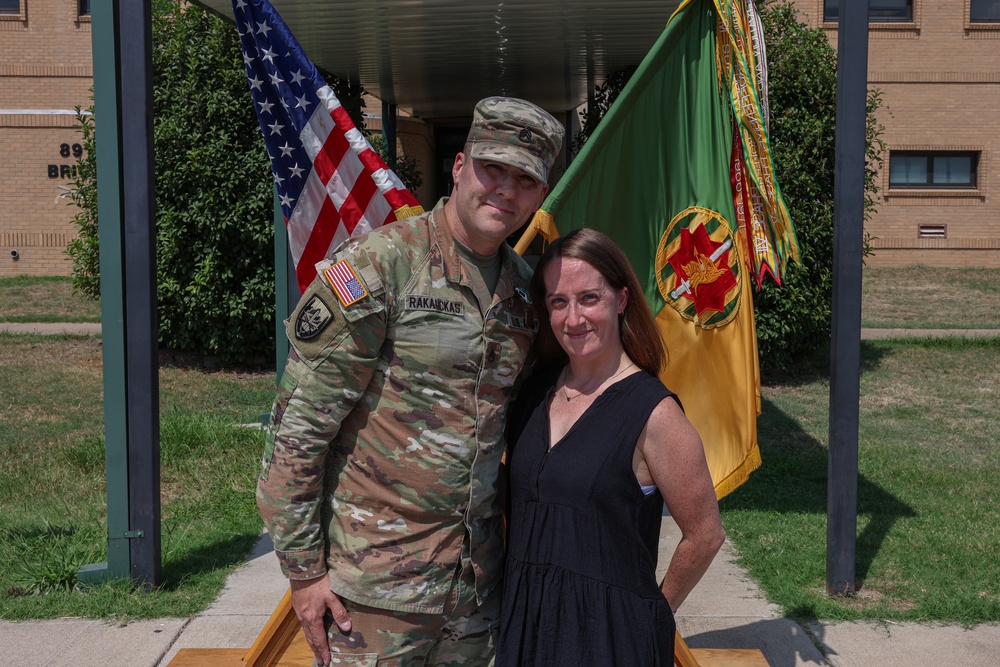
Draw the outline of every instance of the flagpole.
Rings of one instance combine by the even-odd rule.
[[[518,255],[523,256],[534,239],[538,232],[537,228],[532,224],[529,225],[516,244],[514,250]]]
[[[867,82],[869,1],[863,0],[855,3],[841,3],[839,19],[837,90],[833,267],[829,444],[826,588],[830,594],[853,594],[856,589],[857,506],[860,379],[860,342],[865,159],[867,119]]]

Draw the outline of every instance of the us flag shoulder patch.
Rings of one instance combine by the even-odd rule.
[[[324,271],[324,277],[339,299],[343,307],[347,307],[368,296],[368,292],[351,263],[346,259],[342,259]]]

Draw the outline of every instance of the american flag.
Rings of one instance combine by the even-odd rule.
[[[366,140],[270,2],[266,0],[233,0],[233,7],[252,98],[272,166],[272,172],[286,226],[300,291],[304,291],[316,274],[314,265],[326,257],[330,249],[351,235],[365,232],[424,210]]]
[[[326,269],[324,273],[326,279],[335,292],[345,308],[367,296],[367,291],[358,278],[353,268],[348,260],[343,259]]]

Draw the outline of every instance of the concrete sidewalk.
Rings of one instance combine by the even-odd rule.
[[[765,598],[737,565],[727,544],[678,613],[678,628],[692,648],[759,648],[773,667],[820,665],[832,667],[928,667],[953,664],[969,667],[994,667],[1000,654],[1000,625],[984,625],[968,630],[954,626],[927,626],[915,624],[834,623],[803,626],[782,617],[778,609]],[[88,620],[70,619],[18,623],[0,622],[0,665],[31,667],[165,667],[180,648],[249,648],[286,590],[287,583],[281,575],[267,535],[262,536],[246,564],[231,575],[222,594],[208,610],[192,619],[164,619],[120,625]],[[665,517],[660,545],[661,574],[680,534],[670,517]]]

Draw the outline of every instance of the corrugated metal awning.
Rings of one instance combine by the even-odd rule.
[[[474,102],[488,95],[503,94],[528,99],[555,113],[571,109],[586,101],[588,90],[615,71],[639,64],[681,0],[522,0],[508,1],[464,0],[272,0],[311,59],[322,69],[342,78],[354,79],[383,101],[413,110],[414,115],[428,119],[470,115]],[[231,0],[203,0],[200,3],[232,19]]]

